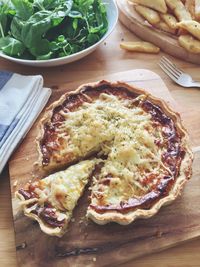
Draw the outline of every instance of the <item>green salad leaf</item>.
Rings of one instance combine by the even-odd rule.
[[[26,20],[30,19],[28,18],[33,15],[33,11],[34,12],[32,3],[27,0],[12,0],[12,3],[14,7],[16,14],[17,18],[27,21]]]
[[[4,37],[0,38],[0,46],[3,52],[8,55],[13,56],[19,56],[19,57],[24,53],[25,47],[22,42],[19,41],[11,37],[7,36],[8,37]]]
[[[35,60],[33,59],[42,60],[67,56],[80,51],[98,42],[107,31],[108,27],[106,8],[102,1],[103,0],[13,0],[7,1],[0,1],[0,51],[10,56],[19,58]]]

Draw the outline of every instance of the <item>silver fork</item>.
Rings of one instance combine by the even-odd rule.
[[[190,75],[186,73],[185,73],[180,69],[173,63],[167,58],[163,56],[160,61],[159,64],[159,65],[164,72],[175,82],[180,85],[184,87],[200,87],[200,82],[194,81]]]

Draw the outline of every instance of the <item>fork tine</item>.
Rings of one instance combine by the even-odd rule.
[[[172,72],[171,72],[167,69],[166,68],[160,61],[159,65],[164,72],[174,81],[177,82],[177,79]]]
[[[179,68],[178,68],[176,64],[169,60],[167,57],[163,56],[162,58],[168,62],[170,65],[171,63],[171,67],[172,66],[178,71],[181,73],[183,73],[183,71]]]
[[[173,76],[178,80],[179,76],[179,75],[172,70],[169,66],[161,61],[160,63],[163,67],[164,69],[165,67],[165,71],[166,70]]]
[[[165,61],[161,60],[160,59],[160,63],[164,66],[163,67],[173,74],[177,79],[180,77],[180,74],[175,71],[173,70],[175,69],[170,68],[172,67],[168,65]]]
[[[167,58],[164,56],[160,59],[162,59],[166,62],[175,70],[181,74],[184,72],[180,69],[172,62]]]
[[[177,77],[177,78],[181,76],[181,73],[175,69],[175,67],[171,64],[167,62],[169,61],[165,61],[167,60],[161,58],[161,60],[160,60],[163,64],[164,65],[174,73]]]

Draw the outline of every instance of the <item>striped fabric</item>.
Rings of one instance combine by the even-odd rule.
[[[41,75],[33,76],[24,76],[4,71],[0,71],[0,174],[2,170],[13,151],[19,143],[23,138],[35,120],[46,104],[51,94],[51,89],[47,88],[43,88],[43,79]]]

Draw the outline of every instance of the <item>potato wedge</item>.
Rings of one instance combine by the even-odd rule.
[[[183,36],[179,36],[178,41],[180,45],[181,46],[187,50],[189,52],[197,54],[200,54],[200,41],[194,38],[193,36],[189,35],[181,35]]]
[[[186,30],[199,40],[200,40],[200,23],[196,21],[192,20],[191,21],[187,20],[188,21],[184,21],[177,23],[177,26],[181,28],[181,29],[185,29]]]
[[[166,32],[168,33],[175,34],[176,33],[176,29],[173,29],[168,26],[164,21],[161,21],[155,25],[156,28]]]
[[[150,0],[130,0],[130,2],[136,3],[142,5],[153,9],[158,11],[162,13],[167,13],[167,7],[165,1],[166,0],[152,0],[154,1]]]
[[[136,52],[152,53],[156,54],[159,53],[160,49],[160,48],[151,43],[142,41],[138,41],[134,42],[122,42],[120,45],[121,48],[127,50],[127,51]]]
[[[160,21],[160,17],[158,12],[150,8],[143,6],[139,5],[135,5],[135,10],[151,24],[156,24]]]
[[[188,20],[192,20],[191,14],[189,12],[181,1],[182,0],[165,0],[167,5],[173,12],[179,21]]]
[[[177,22],[178,22],[176,18],[176,17],[173,16],[173,15],[166,13],[168,14],[160,14],[161,17],[164,22],[172,29],[177,29]]]
[[[200,21],[200,0],[195,0],[195,19],[199,21]]]

